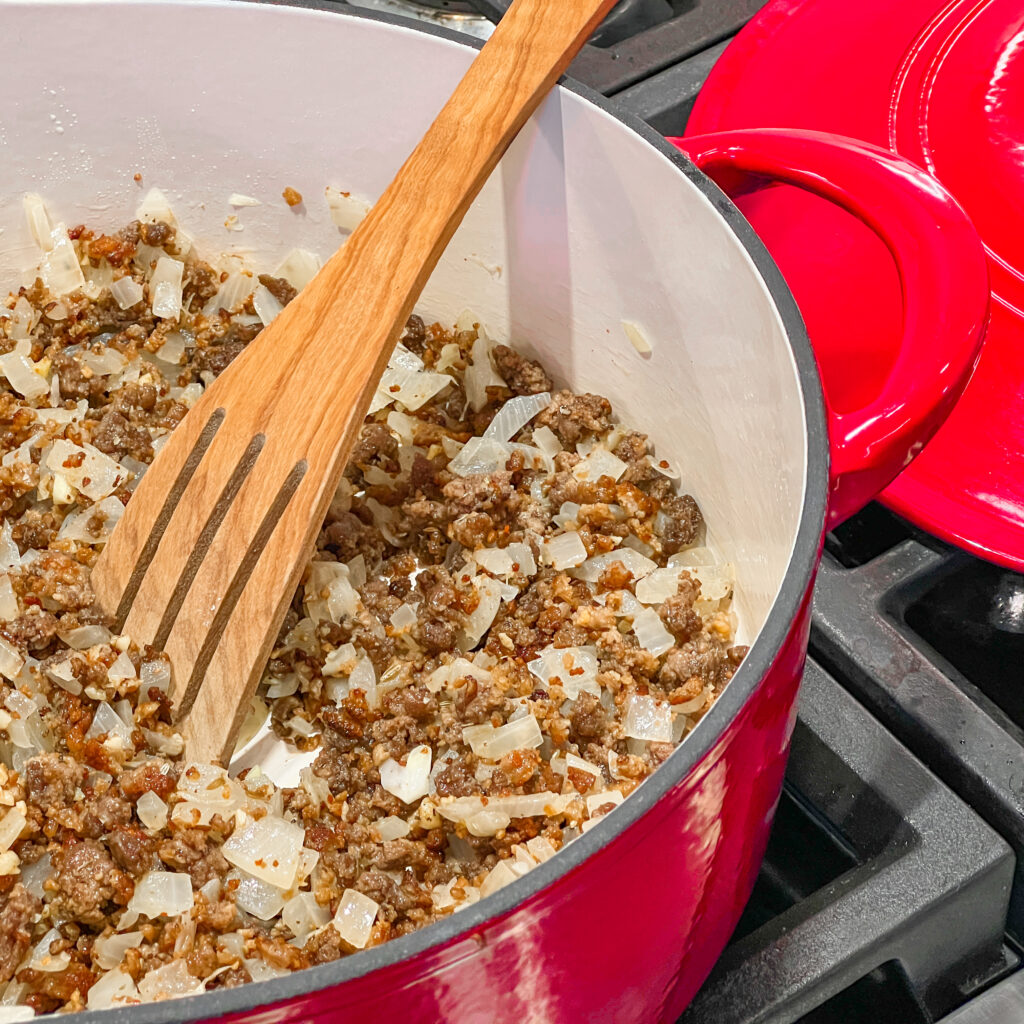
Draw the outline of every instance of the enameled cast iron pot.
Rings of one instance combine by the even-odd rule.
[[[574,1022],[674,1020],[701,983],[729,936],[752,887],[780,790],[808,633],[810,591],[826,523],[847,516],[893,477],[933,432],[965,384],[980,346],[988,293],[981,247],[959,208],[933,181],[871,148],[804,134],[748,133],[685,141],[690,154],[731,189],[781,177],[833,198],[872,225],[891,247],[905,287],[905,348],[881,395],[865,408],[844,408],[841,382],[831,382],[828,412],[798,310],[767,252],[728,199],[687,157],[586,90],[567,82],[554,93],[516,141],[454,240],[418,306],[449,324],[468,305],[491,330],[538,354],[560,379],[611,398],[619,415],[649,432],[706,512],[710,544],[737,567],[737,609],[750,653],[721,698],[688,739],[633,797],[552,861],[453,918],[364,953],[281,979],[178,1001],[86,1015],[112,1024],[214,1019],[257,1021]],[[7,279],[33,262],[20,194],[40,192],[60,220],[111,228],[127,222],[144,189],[161,186],[203,251],[242,248],[265,271],[295,244],[329,254],[342,238],[328,217],[323,188],[329,184],[373,200],[386,185],[474,56],[466,41],[394,20],[292,6],[228,3],[19,0],[3,5],[1,269]],[[265,205],[240,210],[241,233],[224,229],[232,191],[257,196]],[[621,321],[637,323],[654,348],[645,359],[628,342]],[[294,211],[279,198],[287,185],[306,196]]]

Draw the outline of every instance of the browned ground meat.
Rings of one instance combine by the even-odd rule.
[[[31,943],[31,924],[42,907],[41,901],[29,892],[19,883],[2,899],[0,907],[0,984],[9,981]]]
[[[494,357],[498,371],[513,392],[518,395],[535,394],[551,390],[553,383],[538,361],[526,359],[509,346],[497,345],[494,350]]]
[[[167,656],[116,634],[95,600],[89,579],[107,529],[164,440],[202,391],[263,328],[249,296],[225,311],[216,296],[229,275],[198,258],[172,223],[134,222],[118,233],[95,235],[82,225],[68,235],[98,289],[60,297],[63,317],[40,279],[10,298],[0,324],[0,352],[26,352],[50,387],[31,401],[0,385],[0,549],[18,546],[0,601],[18,605],[0,624],[5,670],[0,685],[0,749],[11,752],[0,773],[0,814],[24,814],[22,832],[0,865],[0,981],[16,976],[18,1001],[39,1012],[79,1010],[108,967],[97,951],[115,931],[139,933],[122,966],[133,984],[176,961],[210,988],[241,985],[271,969],[294,970],[348,956],[446,917],[498,880],[545,860],[633,791],[671,752],[706,712],[741,663],[729,598],[707,600],[693,567],[665,600],[646,602],[676,642],[662,655],[640,646],[640,578],[699,541],[704,521],[694,498],[678,494],[644,434],[617,425],[608,399],[561,389],[504,451],[485,432],[505,400],[554,390],[545,368],[506,345],[493,346],[477,327],[452,330],[410,316],[397,359],[436,374],[437,394],[409,405],[379,393],[317,537],[316,556],[297,587],[259,687],[253,720],[309,756],[296,785],[280,787],[255,768],[229,780],[218,766],[189,763],[166,691]],[[274,889],[226,843],[282,817],[304,849],[289,888]],[[149,277],[161,252],[182,263],[182,312],[176,323],[153,315]],[[350,942],[332,921],[343,901],[358,897],[378,904],[370,933]],[[173,889],[185,906],[152,918],[129,902],[153,887]],[[69,958],[61,971],[17,969],[54,926],[49,953]],[[591,478],[579,468],[594,446],[616,453],[622,473]],[[466,388],[467,368],[482,357],[502,378],[480,395]],[[144,298],[123,310],[105,283],[130,274]],[[637,735],[628,715],[638,702],[659,720],[658,739]],[[289,279],[262,274],[256,280],[284,305],[297,295]],[[539,426],[551,429],[565,450],[547,455],[533,443]],[[89,458],[107,490],[99,496],[74,471]],[[305,927],[293,901],[315,900],[317,928]],[[26,345],[13,334],[26,302],[34,312]],[[571,540],[573,563],[559,568],[551,551]],[[71,447],[55,465],[49,457],[57,443]]]

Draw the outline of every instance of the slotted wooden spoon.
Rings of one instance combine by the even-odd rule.
[[[130,639],[166,651],[172,667],[172,697],[190,758],[202,761],[227,758],[365,416],[370,400],[416,300],[462,217],[512,140],[616,0],[516,0],[423,138],[366,218],[299,296],[219,376],[176,429],[140,483],[92,573],[96,597]]]

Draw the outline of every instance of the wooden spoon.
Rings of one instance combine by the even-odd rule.
[[[141,481],[92,574],[98,601],[132,641],[165,651],[170,660],[176,718],[193,760],[226,762],[363,421],[374,391],[421,290],[469,206],[512,140],[616,0],[515,0],[423,138],[364,221],[296,299],[212,383],[168,441]]]

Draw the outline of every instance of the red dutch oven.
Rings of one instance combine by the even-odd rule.
[[[741,132],[685,140],[683,153],[588,90],[567,81],[555,91],[516,141],[453,241],[421,300],[423,312],[449,323],[468,305],[493,333],[531,351],[570,385],[609,396],[622,418],[643,428],[704,508],[711,546],[736,567],[741,638],[752,648],[729,686],[691,735],[634,795],[553,859],[489,897],[444,921],[351,957],[282,978],[176,1001],[85,1014],[106,1022],[235,1021],[582,1022],[672,1021],[700,986],[736,924],[756,876],[782,783],[808,635],[811,588],[826,524],[838,523],[888,483],[932,435],[962,390],[977,358],[987,312],[988,288],[982,248],[963,212],[940,187],[908,163],[867,145],[805,132]],[[391,19],[296,6],[185,2],[18,0],[4,5],[5,47],[0,93],[19,97],[18,117],[5,122],[5,190],[0,205],[0,271],[21,270],[21,191],[40,192],[61,220],[113,227],[129,219],[138,198],[134,175],[167,191],[183,226],[206,252],[235,246],[262,270],[295,244],[327,254],[340,242],[321,195],[328,184],[372,201],[382,190],[474,56],[468,41]],[[856,379],[830,381],[827,405],[798,308],[765,247],[712,177],[729,193],[785,181],[823,196],[862,219],[889,247],[900,273],[905,314],[900,355],[877,391],[853,403],[843,396]],[[236,190],[265,200],[240,214],[245,233],[224,231],[228,194]],[[629,344],[622,321],[640,328],[653,350],[643,356]],[[295,211],[278,198],[286,185],[307,197]]]

